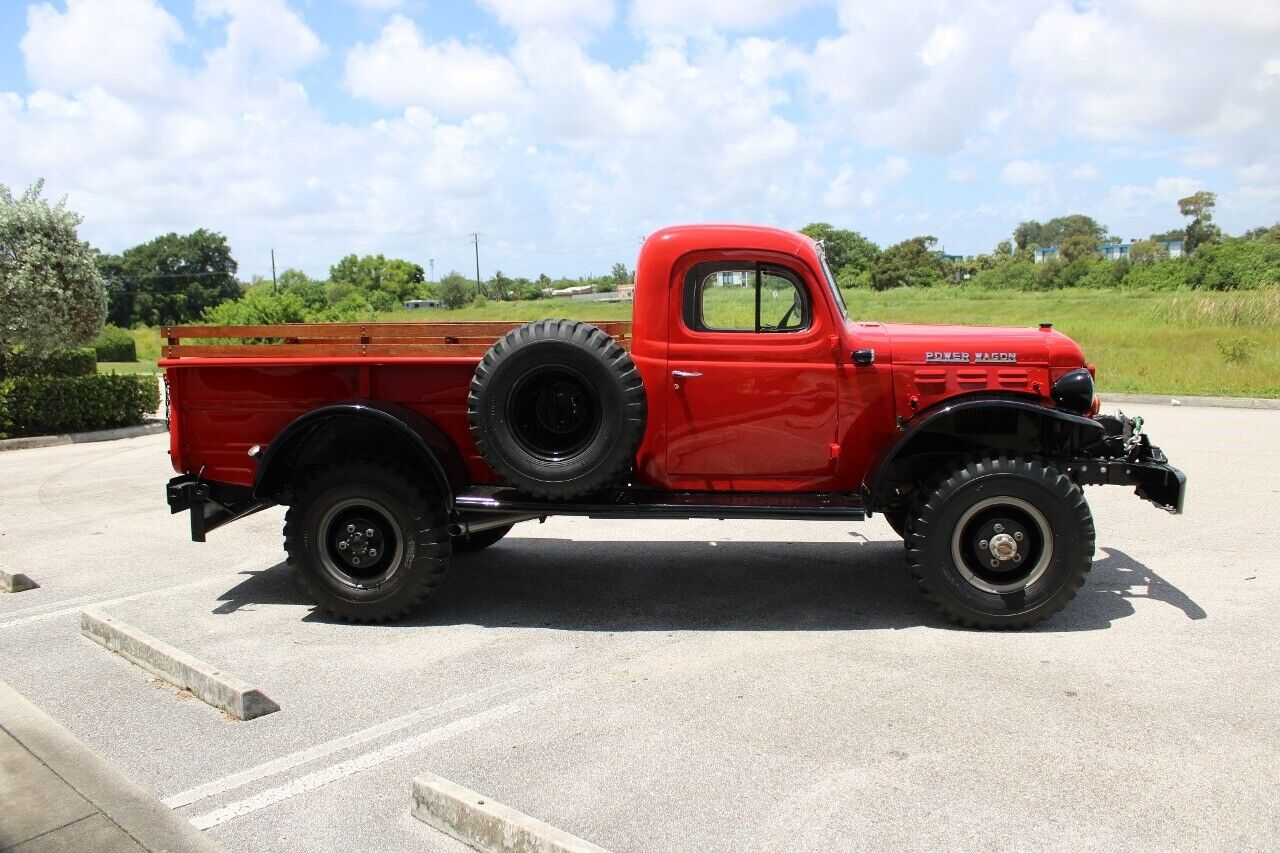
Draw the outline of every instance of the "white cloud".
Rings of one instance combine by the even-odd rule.
[[[413,21],[397,14],[384,27],[377,41],[370,44],[359,43],[347,54],[345,84],[353,94],[388,107],[422,106],[452,116],[462,116],[508,106],[520,95],[521,81],[513,65],[505,57],[482,48],[462,44],[455,39],[434,43],[425,42]]]
[[[1049,168],[1040,161],[1014,160],[1006,164],[1000,174],[1000,180],[1007,185],[1020,188],[1034,187],[1046,185],[1051,181],[1051,174]]]
[[[404,0],[345,0],[350,4],[369,11],[376,12],[382,12],[391,11],[400,8],[404,5]]]
[[[28,76],[37,87],[59,92],[70,92],[90,87],[97,87],[127,95],[160,95],[172,84],[175,71],[170,55],[170,48],[183,37],[178,21],[153,0],[68,0],[66,12],[60,12],[51,4],[31,5],[27,12],[27,31],[20,43]]]
[[[820,0],[695,0],[634,0],[629,20],[633,27],[643,32],[681,33],[715,31],[757,31],[774,24],[820,2]]]
[[[220,63],[236,69],[256,69],[274,73],[294,71],[306,67],[324,54],[324,48],[319,38],[283,0],[197,0],[197,14],[204,19],[226,19],[226,41],[214,54],[210,63]]]
[[[612,22],[615,12],[612,0],[536,0],[478,0],[479,4],[496,17],[504,25],[518,31],[534,30],[569,31],[585,31],[605,28]]]

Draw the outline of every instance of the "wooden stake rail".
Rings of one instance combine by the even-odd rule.
[[[523,321],[506,322],[406,323],[336,323],[235,326],[172,326],[162,328],[164,358],[270,358],[283,357],[314,358],[340,356],[385,356],[396,357],[441,356],[482,357],[499,337],[522,325]],[[606,321],[593,323],[629,349],[630,322]]]

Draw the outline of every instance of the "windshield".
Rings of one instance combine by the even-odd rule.
[[[833,294],[840,311],[844,319],[849,320],[848,310],[844,300],[842,294],[828,265],[823,244],[819,240],[816,244],[823,272],[829,287]]]

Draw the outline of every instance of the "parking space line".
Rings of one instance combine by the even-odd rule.
[[[615,648],[591,657],[575,659],[574,665],[558,677],[554,686],[542,688],[507,702],[449,722],[426,731],[301,776],[246,798],[189,819],[196,828],[208,829],[317,789],[350,776],[505,718],[575,689],[578,682],[598,674],[605,667],[632,656],[650,654],[686,642],[687,638],[669,636],[662,641],[650,644],[636,641],[643,648]],[[512,691],[531,682],[542,684],[548,683],[547,673],[543,672],[509,685]],[[254,778],[237,783],[234,788],[271,774],[271,770],[260,774],[254,769],[238,775],[252,774]],[[293,759],[307,751],[278,760],[293,765],[304,763]],[[342,747],[328,748],[328,743],[314,748],[329,753]],[[358,732],[346,737],[366,740],[364,732]],[[168,804],[187,795],[178,794],[163,801]],[[389,726],[399,722],[394,720],[382,725]],[[214,781],[209,788],[221,784]]]
[[[485,700],[491,700],[516,691],[525,683],[533,679],[523,679],[518,682],[475,691],[448,699],[366,728],[313,746],[170,796],[161,801],[172,809],[182,808],[207,798],[220,795],[260,780],[326,757],[348,748],[365,744],[430,719]]]
[[[512,715],[552,696],[560,688],[551,688],[482,711],[319,770],[307,774],[247,798],[190,819],[192,825],[202,830],[206,830],[329,784]]]
[[[155,588],[121,597],[102,599],[100,594],[88,594],[11,612],[7,615],[15,617],[0,622],[0,629],[28,624],[34,622],[78,613],[87,605],[106,607],[134,601],[148,597],[168,594],[220,581],[225,582],[240,576],[247,569],[261,565],[262,559],[247,562],[232,573],[209,576],[197,580],[169,586]]]

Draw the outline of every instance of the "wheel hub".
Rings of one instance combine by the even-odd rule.
[[[339,559],[354,568],[366,567],[374,563],[385,550],[386,535],[375,522],[366,518],[358,517],[348,522],[345,527],[339,526],[335,532],[333,541],[337,551]]]
[[[1048,523],[1043,514],[1027,501],[1010,496],[989,498],[975,504],[959,520],[954,530],[952,554],[958,570],[967,581],[983,591],[1003,594],[1023,589],[1036,581],[1045,571],[1052,557],[1052,541]]]

